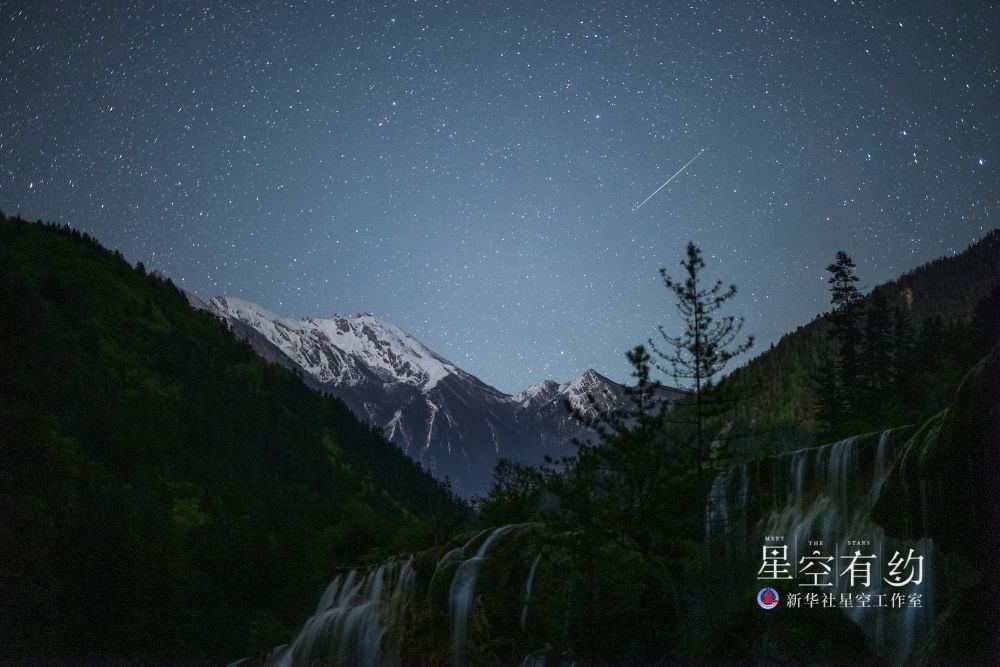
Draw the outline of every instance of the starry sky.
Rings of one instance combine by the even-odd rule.
[[[933,258],[962,250],[998,223],[1000,8],[986,2],[538,2],[420,0],[401,2],[0,2],[0,211],[71,224],[201,296],[236,295],[291,317],[367,311],[388,318],[461,367],[509,393],[545,377],[565,381],[592,367],[617,380],[627,379],[624,351],[678,321],[657,269],[676,266],[689,239],[703,247],[709,275],[739,287],[729,312],[743,315],[760,348],[827,308],[826,266],[840,248],[854,257],[864,286],[873,286]],[[635,207],[703,148],[705,153],[643,207]]]

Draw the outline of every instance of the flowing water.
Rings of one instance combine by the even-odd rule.
[[[449,594],[449,605],[452,634],[452,664],[458,666],[466,664],[465,654],[466,650],[465,642],[469,613],[473,602],[478,575],[490,546],[497,539],[511,529],[513,525],[506,525],[492,531],[480,546],[475,555],[461,563],[453,576]]]
[[[734,587],[776,585],[787,593],[826,592],[841,596],[869,595],[871,605],[843,607],[842,612],[861,627],[875,650],[889,664],[903,664],[911,654],[916,638],[927,634],[933,610],[933,546],[929,539],[913,543],[890,538],[869,516],[902,444],[896,432],[888,431],[877,437],[851,438],[822,447],[737,464],[714,478],[705,509],[705,535],[715,570],[726,573]],[[351,570],[338,575],[324,591],[314,613],[291,644],[274,649],[266,663],[272,667],[315,664],[400,666],[404,638],[433,591],[447,592],[449,663],[458,666],[467,664],[472,621],[480,575],[497,542],[523,530],[536,530],[538,524],[510,525],[482,532],[438,558],[428,582],[422,577],[419,591],[413,558],[394,560],[373,568]],[[510,564],[525,568],[525,584],[507,594],[521,617],[508,620],[511,626],[525,632],[535,579],[542,553],[536,553],[530,563],[518,557]],[[890,576],[889,561],[898,551],[905,556],[911,548],[922,561],[922,580],[899,588],[888,585],[884,577]],[[797,579],[779,582],[759,581],[765,547],[786,546],[788,567]],[[827,588],[809,588],[801,566],[814,556],[828,557]],[[856,552],[873,556],[868,587],[852,579],[845,565]],[[921,595],[921,606],[874,607],[879,595],[887,599],[895,592]],[[535,667],[546,663],[546,649],[529,654],[523,664]],[[924,517],[905,517],[909,525],[918,526]]]
[[[521,628],[522,632],[525,630],[532,588],[536,570],[541,558],[542,553],[539,553],[532,562],[525,588],[525,598],[522,610],[521,619]]]
[[[414,578],[412,559],[387,563],[366,571],[352,570],[335,578],[324,592],[313,616],[309,619],[292,644],[274,650],[267,663],[272,667],[290,667],[319,661],[325,664],[391,667],[400,663],[401,626],[404,622],[408,603],[413,594]]]
[[[787,558],[794,580],[790,593],[834,593],[840,607],[841,595],[849,595],[855,604],[841,610],[864,631],[874,649],[889,663],[901,664],[908,658],[917,636],[928,628],[933,610],[933,544],[927,539],[915,543],[890,538],[869,516],[901,444],[891,430],[876,438],[850,438],[823,447],[798,450],[785,455],[737,464],[714,479],[705,510],[705,535],[726,570],[744,581],[758,580],[766,555],[778,553]],[[889,585],[885,577],[891,576],[890,560],[898,553],[905,559],[911,548],[920,561],[921,582],[898,587]],[[906,598],[899,608],[891,607],[893,593],[900,593]],[[870,563],[868,586],[863,585],[864,563]],[[864,606],[857,606],[858,594],[870,595]],[[910,563],[916,572],[916,559]],[[910,593],[921,596],[911,600]]]
[[[410,609],[421,595],[417,590],[413,558],[389,562],[369,569],[354,569],[336,576],[325,589],[314,613],[291,644],[278,647],[272,651],[266,662],[269,667],[291,667],[310,664],[393,667],[401,664],[401,651],[407,623],[412,621]],[[451,576],[448,597],[450,624],[450,657],[453,664],[464,665],[466,661],[466,644],[470,613],[473,607],[480,572],[490,549],[499,538],[519,527],[513,524],[477,534],[462,546],[448,551],[439,559],[430,583],[430,589],[438,577]],[[524,606],[521,617],[522,623],[526,620],[528,602],[540,554],[533,562],[525,588]],[[481,540],[473,555],[465,557],[471,546]]]

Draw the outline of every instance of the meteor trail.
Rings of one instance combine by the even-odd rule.
[[[640,208],[661,190],[678,176],[706,150],[703,148],[674,174],[642,202],[632,210],[636,211]]]

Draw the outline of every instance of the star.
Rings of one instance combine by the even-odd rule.
[[[794,13],[762,12],[755,3],[656,4],[640,16],[608,3],[582,2],[569,23],[543,3],[418,3],[273,6],[266,18],[234,12],[223,21],[214,10],[195,22],[181,5],[124,14],[106,0],[91,8],[67,4],[58,12],[4,11],[9,34],[0,80],[6,94],[0,144],[3,212],[69,224],[209,297],[218,288],[288,315],[370,311],[392,313],[396,324],[500,390],[513,393],[538,380],[529,369],[544,369],[563,382],[592,366],[614,380],[630,381],[623,353],[671,321],[657,270],[677,263],[689,238],[704,248],[713,276],[740,288],[732,305],[762,349],[827,308],[826,283],[814,277],[840,247],[871,260],[858,269],[870,287],[961,246],[992,225],[990,166],[997,137],[998,79],[981,56],[994,48],[994,17],[986,3],[973,3],[944,23],[934,5],[910,8],[905,19],[884,5],[804,6]],[[635,214],[630,209],[703,147],[705,155]],[[912,63],[948,63],[946,71]]]

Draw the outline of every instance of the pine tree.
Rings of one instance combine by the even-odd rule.
[[[861,369],[863,373],[863,393],[864,405],[874,420],[873,426],[881,426],[883,419],[877,414],[873,413],[891,382],[894,345],[894,328],[893,317],[884,294],[880,291],[875,291],[871,296],[865,319],[863,354],[861,362]]]
[[[681,317],[684,331],[678,336],[670,336],[662,325],[657,327],[665,345],[661,348],[651,339],[650,346],[660,361],[656,367],[675,379],[678,384],[690,389],[694,408],[695,444],[697,470],[701,473],[706,457],[704,427],[707,416],[705,393],[712,387],[713,379],[724,370],[730,360],[748,350],[754,344],[752,335],[742,343],[737,343],[743,324],[743,318],[716,315],[724,304],[736,294],[735,284],[723,289],[721,281],[717,281],[710,287],[702,287],[700,273],[705,266],[700,249],[689,241],[685,259],[680,262],[685,274],[684,280],[674,280],[664,268],[660,270],[664,284],[675,296],[677,309]]]
[[[841,389],[838,382],[838,368],[836,358],[832,351],[828,349],[820,352],[818,367],[814,377],[817,387],[815,396],[816,418],[819,425],[816,434],[817,441],[821,443],[833,441],[840,433],[844,420],[843,407],[839,399],[841,395]]]
[[[660,383],[650,378],[650,355],[641,344],[627,353],[635,384],[625,389],[625,404],[611,412],[604,412],[595,396],[587,397],[593,416],[567,404],[574,418],[596,433],[598,442],[575,440],[577,455],[563,459],[563,471],[547,467],[543,472],[546,486],[559,499],[556,508],[541,513],[551,525],[562,526],[577,532],[589,544],[612,543],[648,556],[663,551],[670,531],[664,521],[677,504],[678,482],[692,466],[686,452],[678,451],[664,427],[668,407],[667,394]]]
[[[858,389],[860,375],[859,348],[863,338],[861,323],[863,301],[856,285],[859,279],[855,272],[856,266],[850,257],[843,251],[838,251],[835,262],[828,266],[826,270],[832,274],[828,280],[831,287],[831,301],[834,307],[830,317],[833,327],[832,333],[836,346],[838,357],[837,369],[839,393],[836,399],[841,405],[841,410],[847,414],[853,414],[859,403]]]
[[[925,318],[921,326],[916,346],[917,354],[927,360],[931,366],[936,366],[939,359],[946,340],[946,324],[943,318],[939,316]]]
[[[913,327],[908,312],[900,306],[895,307],[893,321],[893,345],[892,380],[898,385],[903,380],[911,365],[913,342]]]

